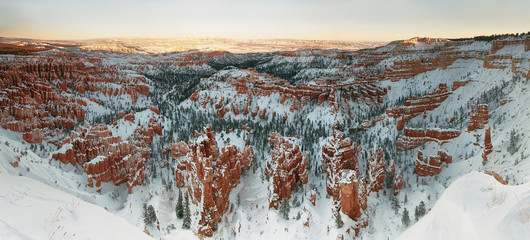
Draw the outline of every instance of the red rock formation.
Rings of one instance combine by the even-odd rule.
[[[337,75],[334,79],[316,79],[307,84],[292,85],[285,80],[263,73],[259,73],[251,69],[237,70],[238,74],[225,73],[226,82],[233,86],[239,94],[247,94],[249,100],[254,96],[267,96],[278,92],[280,96],[280,104],[291,104],[290,111],[294,112],[301,109],[311,100],[318,99],[319,107],[324,101],[329,100],[329,105],[333,114],[337,113],[342,109],[346,110],[348,107],[341,107],[339,104],[349,105],[349,101],[359,100],[362,96],[367,104],[372,102],[379,103],[383,101],[382,95],[387,94],[387,89],[383,89],[377,86],[379,78],[365,78],[364,76],[362,80],[352,82],[338,81],[352,76],[352,74]],[[349,94],[352,90],[356,90],[353,98],[349,98],[345,101],[337,102],[336,99],[343,93]],[[347,71],[354,72],[351,69]]]
[[[221,97],[221,98],[214,106],[215,109],[218,110],[222,107],[224,106],[224,102],[225,98],[223,97]]]
[[[527,35],[527,36],[524,41],[525,45],[525,52],[528,51],[530,51],[530,36]]]
[[[506,46],[513,45],[522,45],[525,51],[528,51],[528,36],[524,39],[516,39],[508,40],[504,39],[493,41],[491,44],[491,48],[490,53],[484,57],[484,61],[483,68],[501,69],[505,69],[510,68],[513,73],[520,75],[526,78],[530,75],[530,66],[528,66],[527,61],[524,57],[518,56],[511,53],[505,53],[499,54],[498,51]]]
[[[199,100],[199,95],[200,89],[198,89],[190,96],[190,100],[193,102],[195,102]]]
[[[298,110],[299,110],[299,104],[300,104],[298,99],[293,99],[290,109],[290,112],[294,112]]]
[[[307,165],[308,158],[306,154],[301,151],[299,146],[295,144],[289,139],[282,136],[278,133],[271,133],[269,136],[269,142],[271,146],[271,161],[267,163],[265,173],[271,180],[272,186],[269,198],[269,207],[278,209],[280,203],[282,199],[291,197],[291,192],[299,181],[302,184],[306,184],[308,180]]]
[[[267,108],[263,109],[262,113],[260,115],[260,119],[263,119],[261,120],[265,119],[266,113],[267,113],[267,109],[265,109]]]
[[[364,120],[361,122],[361,126],[362,126],[364,130],[367,130],[373,126],[373,122],[370,120]]]
[[[487,157],[488,153],[489,155],[492,151],[491,136],[491,132],[489,126],[485,131],[485,136],[484,151],[482,155],[484,161],[488,161]]]
[[[151,106],[149,106],[148,109],[159,115],[160,115],[160,111],[157,107]]]
[[[462,87],[468,84],[471,81],[467,80],[469,81],[457,81],[453,82],[452,91],[454,91],[461,87]]]
[[[136,112],[132,111],[130,113],[124,116],[124,119],[125,121],[134,122],[135,117],[135,113]]]
[[[228,113],[230,110],[227,108],[223,108],[219,110],[218,113],[218,119],[222,119],[226,113]]]
[[[484,129],[484,128],[488,123],[488,106],[486,105],[478,105],[477,110],[476,114],[473,110],[473,104],[471,107],[470,120],[468,124],[467,130],[468,132],[473,131],[476,129]]]
[[[394,180],[394,196],[396,196],[398,195],[400,190],[403,188],[403,184],[402,175],[400,172],[399,174],[397,174]]]
[[[511,55],[486,55],[484,59],[483,66],[484,68],[489,69],[505,69],[511,66],[513,60],[513,56]]]
[[[506,46],[512,45],[516,45],[525,44],[525,40],[524,40],[520,39],[522,40],[496,40],[491,42],[491,45],[490,54],[494,54],[495,53],[499,50]]]
[[[246,125],[242,126],[242,130],[244,130],[248,132],[252,131],[251,130],[249,126],[248,125],[247,123]]]
[[[320,106],[328,97],[328,95],[326,94],[321,94],[318,96],[318,100],[317,105]]]
[[[397,125],[397,130],[400,131],[404,129],[404,127],[405,121],[403,117],[400,117],[397,121],[396,127]]]
[[[484,171],[484,173],[492,176],[500,183],[504,185],[507,185],[507,183],[499,174],[494,171],[486,171],[488,170]]]
[[[341,183],[340,197],[341,211],[350,217],[352,220],[357,221],[361,220],[362,212],[364,210],[367,208],[367,197],[369,193],[366,183],[365,178],[359,179],[356,170],[343,170]]]
[[[38,53],[36,52],[52,49],[52,47],[48,46],[41,46],[23,45],[4,43],[0,43],[0,54],[4,54],[25,55],[34,55]]]
[[[161,135],[161,126],[153,117],[146,126],[138,127],[126,142],[119,137],[113,136],[111,132],[106,125],[100,124],[91,126],[86,123],[80,127],[67,138],[63,141],[63,145],[59,152],[53,154],[52,158],[59,160],[63,163],[82,166],[88,178],[88,186],[92,187],[95,185],[100,192],[101,182],[111,182],[117,185],[127,182],[130,194],[134,186],[143,184],[144,179],[145,163],[150,154],[150,147],[154,134]]]
[[[190,151],[190,150],[187,144],[179,141],[180,142],[176,142],[172,143],[170,148],[171,154],[172,159],[174,160],[178,158],[186,156]]]
[[[329,94],[328,100],[330,109],[331,109],[331,114],[335,114],[338,113],[339,109],[338,103],[336,101],[337,96],[337,91],[334,87]]]
[[[410,78],[424,72],[430,71],[439,68],[445,69],[448,66],[454,63],[454,61],[460,58],[465,58],[467,57],[460,56],[458,52],[444,52],[440,51],[437,55],[424,56],[420,58],[400,60],[395,60],[391,68],[387,69],[385,73],[385,77],[393,81],[398,81],[402,79]],[[394,55],[401,55],[406,53],[404,52],[399,52],[396,50],[394,50]],[[420,51],[416,51],[415,54],[420,53]]]
[[[176,173],[176,182],[178,187],[186,187],[193,203],[199,205],[199,212],[200,216],[198,233],[202,235],[211,237],[216,229],[217,223],[221,221],[223,214],[227,211],[230,204],[229,199],[230,192],[239,182],[243,168],[248,169],[252,166],[253,152],[252,147],[245,147],[242,151],[238,151],[236,147],[232,145],[223,147],[218,155],[217,144],[213,133],[208,127],[203,129],[203,134],[194,142],[190,142],[188,146],[189,151],[185,159],[178,163]]]
[[[10,164],[11,164],[13,168],[17,168],[19,165],[21,159],[20,155],[18,158],[17,156],[13,162],[10,162]]]
[[[422,145],[427,142],[434,141],[442,145],[446,141],[458,137],[460,134],[460,132],[456,130],[444,129],[427,129],[426,131],[422,129],[413,129],[405,128],[404,134],[399,136],[397,143],[397,151],[403,151],[410,150],[418,147]]]
[[[358,156],[362,149],[361,146],[356,146],[349,137],[344,140],[344,134],[336,129],[333,136],[328,143],[322,146],[322,162],[323,172],[326,173],[326,185],[327,193],[336,201],[338,201],[340,196],[340,184],[339,182],[342,178],[341,174],[343,169],[349,169],[358,170]]]
[[[501,105],[499,106],[503,106],[508,103],[514,101],[512,100],[504,99],[502,100],[501,100],[499,104]]]
[[[239,105],[236,103],[232,103],[232,111],[236,116],[240,114],[240,112]]]
[[[144,77],[125,77],[114,68],[102,64],[101,59],[84,57],[72,54],[52,53],[51,55],[19,58],[6,58],[0,62],[0,98],[5,100],[0,102],[0,126],[13,131],[22,132],[26,141],[33,143],[40,144],[44,141],[55,143],[64,136],[64,130],[73,130],[76,123],[84,120],[87,103],[82,99],[77,97],[73,92],[83,94],[89,91],[111,96],[130,94],[134,102],[137,94],[149,95],[149,91]],[[94,98],[88,100],[100,104]],[[110,83],[114,87],[108,88]]]
[[[425,158],[423,157],[423,153],[420,151],[418,151],[418,158],[415,165],[415,171],[418,176],[432,176],[436,175],[440,173],[442,169],[442,162],[449,164],[452,162],[452,157],[444,151],[438,151],[438,155]]]
[[[368,161],[367,170],[367,174],[369,182],[369,186],[370,192],[377,192],[383,188],[384,180],[386,172],[385,171],[386,165],[383,158],[383,149],[379,148],[370,149],[371,157]]]
[[[206,108],[207,104],[208,105],[210,98],[210,96],[208,96],[203,100],[202,105],[203,106],[201,107]]]
[[[312,205],[315,206],[316,204],[316,193],[313,189],[310,195],[310,199],[309,199]]]
[[[395,107],[385,110],[389,117],[398,118],[402,120],[398,124],[398,130],[403,127],[405,122],[421,114],[423,114],[427,111],[431,111],[440,106],[443,101],[452,93],[447,90],[447,84],[440,84],[439,89],[431,93],[424,97],[409,97],[403,106],[399,107]]]

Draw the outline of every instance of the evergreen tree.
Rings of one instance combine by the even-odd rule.
[[[394,210],[395,210],[395,213],[397,216],[399,208],[400,207],[399,202],[397,197],[392,195],[391,200],[391,205]]]
[[[424,202],[422,200],[419,205],[415,208],[415,220],[418,221],[421,217],[425,215],[426,211]]]
[[[515,129],[510,132],[509,143],[508,149],[507,149],[510,154],[513,155],[518,149],[519,148],[518,145],[519,140],[516,132]]]
[[[280,216],[282,216],[284,219],[289,220],[290,204],[288,199],[286,198],[284,198],[280,204],[279,210]]]
[[[185,205],[183,217],[184,218],[182,226],[182,228],[187,229],[189,229],[191,226],[191,217],[189,205],[189,199],[187,194],[186,196]]]
[[[341,214],[342,213],[338,212],[334,215],[336,216],[336,220],[335,218],[336,222],[337,228],[341,228],[344,224],[343,220],[342,219]]]
[[[145,226],[146,225],[152,225],[156,220],[157,222],[157,217],[153,206],[152,205],[146,206],[148,205],[144,204],[143,218]]]
[[[402,224],[406,227],[408,226],[410,222],[409,213],[407,209],[405,207],[404,209],[402,219]]]
[[[183,202],[182,194],[180,190],[179,189],[179,193],[176,208],[175,207],[176,212],[176,216],[178,219],[182,219],[184,215]]]

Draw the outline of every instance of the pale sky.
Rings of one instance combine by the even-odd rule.
[[[0,0],[0,37],[23,37],[45,39],[80,39],[126,37],[218,37],[242,39],[273,38],[368,41],[386,41],[416,37],[469,37],[479,35],[530,32],[530,0],[378,0],[195,0],[191,1],[175,0],[94,0],[87,1],[72,0]]]

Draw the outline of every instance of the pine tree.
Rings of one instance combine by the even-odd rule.
[[[175,207],[176,212],[176,216],[178,219],[182,219],[184,215],[183,203],[182,194],[180,190],[179,189],[179,193],[176,208]]]
[[[187,194],[186,196],[185,205],[183,217],[184,218],[182,226],[183,229],[189,229],[191,226],[191,217],[189,205],[189,199]]]
[[[422,200],[419,205],[415,208],[415,220],[418,221],[421,217],[425,215],[426,211],[424,202]]]
[[[392,195],[391,200],[391,205],[394,210],[395,210],[395,213],[397,216],[399,208],[400,207],[399,202],[397,197]]]
[[[153,206],[152,205],[146,206],[148,205],[144,204],[143,218],[145,226],[146,225],[151,225],[158,220]]]
[[[405,207],[404,209],[402,219],[402,224],[406,227],[408,226],[410,222],[409,213],[407,209]]]
[[[338,212],[334,215],[336,216],[336,220],[335,218],[336,222],[337,228],[341,228],[344,224],[343,220],[342,219],[341,214],[342,213]]]
[[[509,142],[508,151],[512,156],[518,149],[518,145],[517,147],[519,140],[518,142],[518,137],[516,132],[515,129],[510,132]]]
[[[289,220],[290,204],[288,199],[284,198],[280,204],[279,210],[280,216],[282,216],[284,219]]]

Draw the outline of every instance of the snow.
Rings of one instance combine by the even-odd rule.
[[[361,230],[359,238],[370,239],[395,239],[405,230],[401,223],[401,214],[405,206],[412,215],[419,202],[424,201],[427,209],[431,211],[403,234],[400,239],[522,239],[529,234],[529,223],[521,224],[518,219],[519,210],[528,210],[530,173],[530,138],[529,81],[525,79],[515,81],[511,69],[483,69],[483,59],[458,59],[445,69],[435,69],[398,82],[381,81],[379,87],[392,87],[384,102],[394,105],[401,97],[422,96],[437,89],[440,83],[447,83],[449,90],[455,81],[470,81],[467,85],[456,90],[437,108],[426,113],[427,120],[420,115],[405,124],[409,128],[451,128],[462,132],[460,136],[442,144],[430,142],[417,149],[395,154],[396,170],[403,173],[404,188],[396,198],[400,205],[396,210],[391,206],[392,192],[386,190],[368,196],[369,227]],[[170,168],[159,168],[157,177],[150,176],[144,185],[135,187],[132,194],[127,195],[126,184],[115,186],[111,183],[103,183],[101,194],[86,186],[87,180],[80,168],[52,160],[50,154],[57,148],[44,144],[44,150],[29,150],[30,145],[22,141],[21,134],[0,129],[0,235],[0,239],[46,238],[60,224],[55,236],[64,233],[67,238],[76,233],[73,238],[100,238],[106,228],[117,224],[116,229],[105,236],[130,239],[148,237],[140,234],[145,227],[157,239],[196,239],[192,230],[181,229],[182,220],[176,218],[174,210],[178,190],[174,185],[174,171]],[[326,181],[322,176],[313,174],[314,168],[310,170],[309,183],[292,194],[301,202],[301,206],[291,208],[289,220],[282,219],[277,210],[268,209],[268,189],[270,182],[264,179],[261,166],[271,158],[266,149],[263,154],[256,154],[255,164],[261,164],[255,171],[245,171],[238,186],[231,191],[230,202],[235,206],[225,214],[214,235],[213,239],[336,239],[340,234],[349,239],[354,235],[346,233],[347,227],[337,228],[331,212],[332,200],[326,196]],[[280,105],[280,94],[276,93],[267,96],[254,96],[249,111],[268,109],[266,120],[227,113],[224,118],[242,121],[270,121],[273,111],[279,118],[289,114],[288,124],[292,124],[296,116],[301,115],[313,122],[323,122],[330,125],[345,118],[340,114],[331,114],[327,102],[320,106],[311,101],[297,113],[290,113],[291,99]],[[484,130],[465,131],[469,116],[465,115],[461,124],[449,126],[448,121],[461,107],[467,115],[471,104],[488,104],[493,150],[488,156],[489,162],[483,163],[481,156],[483,150]],[[94,118],[132,109],[130,96],[110,97],[94,93],[88,93],[81,97],[87,102],[87,122],[93,122]],[[441,174],[433,177],[418,177],[412,172],[418,149],[428,156],[442,150],[453,156],[453,164],[443,164]],[[233,100],[241,107],[245,106],[247,97],[240,95],[227,83],[208,78],[200,82],[208,87],[199,93],[201,97],[211,96],[214,104],[222,98]],[[389,119],[389,127],[382,120],[352,141],[370,150],[379,138],[391,140],[399,135],[395,127],[396,119]],[[152,117],[158,118],[166,130],[171,122],[149,110],[135,113],[134,123],[119,119],[117,125],[108,127],[114,135],[125,139]],[[90,53],[97,57],[105,57],[103,61],[110,66],[135,67],[131,62],[138,61],[148,69],[157,69],[150,60],[162,60],[162,57],[100,53]],[[242,150],[251,133],[234,129],[214,133],[220,148],[231,143]],[[528,68],[529,51],[524,52],[524,46],[519,44],[502,48],[495,54],[505,54],[524,59],[518,68]],[[508,83],[501,93],[503,99],[513,101],[499,107],[499,101],[477,102],[481,94],[502,85]],[[160,223],[155,226],[145,226],[142,217],[143,204],[153,205]],[[475,41],[470,45],[455,46],[455,50],[478,51],[490,51],[490,42]],[[513,155],[506,151],[512,129],[521,135],[520,148]],[[321,137],[315,140],[312,167],[318,167],[321,159],[319,150],[331,137]],[[492,170],[498,173],[511,184],[527,183],[519,186],[502,186],[490,177],[476,171]],[[391,66],[395,60],[427,57],[428,53],[390,57],[377,66]],[[248,75],[248,70],[231,69],[218,71],[214,76],[230,75],[240,77]],[[276,56],[272,61],[306,63],[315,57],[292,58]],[[214,107],[201,108],[200,101],[195,103],[187,100],[178,106],[195,108],[199,111],[212,112]],[[304,77],[311,76],[318,71],[334,73],[336,69],[307,69],[298,74]],[[506,192],[506,199],[502,203],[492,204],[493,191]],[[149,97],[139,96],[137,109],[154,104]],[[369,107],[363,103],[353,106],[355,113],[363,114]],[[135,70],[121,70],[125,77],[140,77]],[[307,201],[312,191],[317,194],[316,207]],[[174,62],[183,53],[169,54],[165,60]],[[360,154],[360,173],[365,172],[366,159]],[[376,50],[382,52],[393,50],[397,46],[390,44]],[[346,227],[354,224],[346,215],[342,215]],[[411,48],[428,50],[430,46],[419,44]],[[64,152],[72,146],[66,144],[56,152]],[[13,168],[11,163],[20,158],[19,167]],[[100,100],[102,105],[89,101],[88,97]],[[131,237],[116,236],[121,233],[135,235]],[[365,135],[371,140],[360,144]],[[308,217],[310,228],[303,226]],[[268,81],[272,80],[261,76],[259,80]],[[184,140],[189,136],[178,136]]]
[[[462,46],[458,46],[456,49],[463,51],[489,51],[490,47],[491,49],[491,45],[489,42],[483,41],[472,41],[472,43],[471,44],[467,44]]]
[[[0,216],[0,239],[108,239],[152,239],[140,229],[130,224],[124,219],[107,212],[101,207],[86,202],[74,196],[46,185],[38,181],[22,176],[13,176],[6,173],[0,173],[0,208],[2,212]]]
[[[100,155],[96,157],[89,161],[88,164],[98,164],[96,163],[101,162],[105,160],[107,158],[105,157]]]
[[[530,183],[517,186],[506,186],[499,183],[491,176],[478,172],[472,172],[461,177],[451,184],[437,202],[430,212],[417,223],[402,234],[398,239],[452,239],[456,240],[461,239],[469,240],[478,239],[482,240],[495,239],[527,239],[530,234]]]
[[[518,44],[516,45],[509,45],[505,46],[499,50],[495,52],[496,53],[492,55],[515,55],[519,53],[523,53],[525,52],[524,49],[525,48],[524,44]]]

